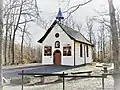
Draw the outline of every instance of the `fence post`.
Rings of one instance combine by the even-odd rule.
[[[104,74],[102,74],[102,89],[104,90]]]
[[[63,73],[63,90],[65,90],[65,86],[64,75],[64,71]]]
[[[43,85],[45,77],[43,75],[41,78],[41,82]]]
[[[22,89],[20,90],[23,90],[23,84],[24,82],[23,81],[24,77],[23,72],[24,74],[24,70],[22,70]]]

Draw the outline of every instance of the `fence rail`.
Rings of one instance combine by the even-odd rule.
[[[84,73],[91,73],[91,71],[85,72],[77,72],[76,74],[79,74],[79,75],[75,75],[75,74],[74,72],[70,73],[70,76],[69,74],[64,72],[62,73],[24,73],[24,70],[22,70],[22,73],[18,73],[18,75],[22,75],[22,86],[21,90],[25,89],[24,88],[23,86],[24,86],[23,82],[24,78],[24,75],[30,75],[34,76],[37,75],[39,77],[52,76],[58,76],[62,77],[63,81],[62,79],[63,86],[63,90],[65,90],[65,78],[75,77],[78,78],[76,77],[90,78],[101,78],[102,80],[102,86],[100,90],[105,90],[104,85],[104,78],[106,78],[106,76],[110,75],[114,75],[112,74],[104,73],[101,75],[80,75],[80,74]],[[73,75],[72,76],[72,74],[73,74]]]

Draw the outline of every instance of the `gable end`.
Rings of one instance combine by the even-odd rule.
[[[48,35],[56,24],[57,23],[56,19],[51,26],[44,35],[40,40],[38,40],[39,44],[40,42],[41,44]]]

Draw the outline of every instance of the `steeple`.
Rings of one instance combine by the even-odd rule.
[[[57,15],[56,20],[57,18],[60,23],[62,18],[63,20],[64,18],[62,14],[61,9],[62,8],[59,8],[59,11]]]

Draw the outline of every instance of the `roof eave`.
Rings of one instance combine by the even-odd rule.
[[[43,37],[39,40],[38,39],[38,43],[42,43],[47,36],[51,31],[54,26],[56,25],[57,21],[55,20],[51,26],[46,32]]]
[[[95,46],[92,44],[87,43],[74,39],[74,41],[85,44],[89,45],[93,47]]]

